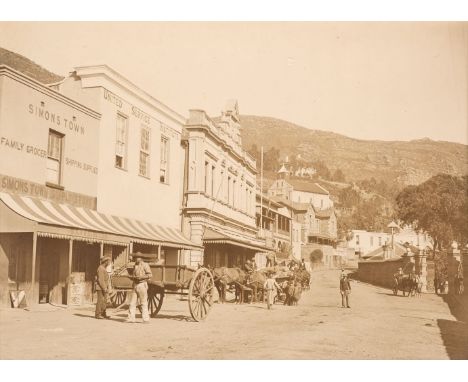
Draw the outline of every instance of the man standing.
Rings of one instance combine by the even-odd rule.
[[[142,309],[142,318],[144,323],[149,323],[148,302],[147,303],[148,295],[147,291],[148,287],[147,280],[152,277],[152,273],[149,265],[142,260],[141,253],[138,252],[135,256],[135,263],[133,272],[132,276],[133,280],[133,289],[130,301],[129,312],[127,322],[135,323],[135,317],[137,302],[139,299]]]
[[[351,292],[351,288],[350,283],[348,277],[345,273],[342,273],[340,280],[340,291],[342,299],[342,308],[350,308],[349,301],[349,296]]]
[[[110,288],[110,281],[109,276],[107,272],[107,267],[111,264],[111,259],[107,256],[100,259],[100,264],[97,270],[96,279],[96,283],[97,301],[95,313],[95,318],[98,319],[110,318],[106,313],[107,301],[108,295]]]
[[[266,276],[267,276],[267,278],[264,284],[264,289],[266,292],[267,308],[271,310],[274,300],[275,295],[276,297],[277,291],[281,291],[281,289],[273,277],[273,272],[268,272]]]

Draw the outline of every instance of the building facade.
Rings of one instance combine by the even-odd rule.
[[[292,225],[292,212],[286,207],[276,202],[265,195],[257,193],[256,202],[256,225],[259,232],[259,237],[265,239],[266,245],[271,251],[276,253],[276,257],[278,261],[284,260],[288,261],[294,254],[292,243],[293,228]],[[257,257],[256,262],[259,267],[264,267],[266,264],[266,256],[260,252]]]
[[[241,265],[249,258],[254,257],[256,253],[268,250],[264,240],[258,238],[255,219],[256,207],[256,162],[241,146],[240,123],[237,102],[230,100],[217,123],[202,110],[190,110],[190,115],[186,127],[185,189],[183,206],[184,216],[184,231],[192,241],[205,247],[204,258],[202,251],[191,250],[185,252],[184,263],[192,265],[203,263],[212,267]]]
[[[319,210],[332,208],[334,204],[328,191],[317,183],[308,182],[303,180],[291,179],[287,170],[279,169],[279,179],[275,180],[268,190],[268,196],[281,197],[287,200],[298,203],[311,203],[315,208]]]
[[[50,225],[39,224],[50,219],[60,219],[61,212],[54,208],[60,204],[74,208],[96,209],[97,201],[98,154],[100,113],[61,94],[7,66],[0,66],[0,274],[0,297],[2,305],[8,305],[10,301],[9,290],[25,290],[27,303],[32,303],[44,300],[61,303],[67,300],[66,285],[69,270],[68,241],[56,239],[61,234]],[[75,257],[82,267],[97,265],[99,259]],[[75,244],[79,251],[87,251],[86,242],[82,234]]]
[[[9,68],[1,67],[0,78],[0,120],[1,150],[0,173],[2,178],[0,226],[0,260],[3,264],[0,280],[3,302],[9,303],[8,290],[25,290],[28,303],[47,302],[58,304],[79,304],[93,301],[93,282],[99,259],[105,255],[112,257],[115,266],[120,267],[127,263],[130,254],[137,251],[152,254],[168,264],[178,264],[182,249],[201,249],[199,245],[190,242],[180,231],[181,211],[183,155],[181,133],[185,119],[148,95],[107,66],[78,68],[60,83],[45,86]]]

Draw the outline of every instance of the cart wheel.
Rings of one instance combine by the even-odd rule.
[[[163,303],[165,293],[163,288],[158,287],[153,285],[150,285],[148,291],[148,307],[149,313],[151,317],[155,317],[157,315],[161,308]]]
[[[199,268],[194,274],[191,280],[188,293],[188,302],[191,315],[195,321],[201,321],[205,319],[209,312],[213,304],[214,284],[214,280],[210,270],[203,268]]]
[[[111,303],[111,307],[113,308],[117,308],[121,306],[126,302],[127,296],[127,291],[115,290],[113,294],[109,296],[109,298]]]

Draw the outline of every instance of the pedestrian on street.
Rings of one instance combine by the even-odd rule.
[[[347,275],[343,272],[340,279],[340,291],[342,299],[342,308],[350,308],[349,301],[349,296],[351,292],[351,289],[350,282]]]
[[[150,266],[142,260],[141,253],[135,253],[135,263],[132,276],[133,280],[133,289],[130,301],[129,312],[127,322],[134,323],[135,321],[135,317],[137,302],[138,299],[141,305],[142,313],[142,318],[144,323],[149,323],[148,303],[147,298],[148,300],[148,285],[147,280],[151,278],[152,274]]]
[[[271,309],[272,304],[273,306],[274,298],[277,294],[276,290],[281,291],[281,288],[273,277],[273,273],[269,272],[268,274],[267,272],[267,278],[264,284],[264,289],[266,292],[267,301],[267,305],[268,309]]]
[[[107,267],[111,264],[111,259],[106,256],[100,260],[100,264],[97,269],[96,278],[96,284],[97,300],[95,312],[95,318],[98,319],[110,318],[106,313],[108,294],[111,288],[109,276],[107,272]]]

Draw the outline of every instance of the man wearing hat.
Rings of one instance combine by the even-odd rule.
[[[349,301],[349,296],[351,292],[351,286],[348,277],[346,273],[342,273],[341,275],[340,282],[340,292],[342,299],[342,308],[350,308]]]
[[[135,317],[137,302],[139,299],[142,309],[142,318],[144,323],[149,323],[148,301],[148,292],[147,294],[148,287],[147,280],[151,278],[152,274],[150,266],[142,260],[142,254],[138,251],[134,256],[135,263],[132,276],[133,280],[133,289],[130,301],[129,312],[127,322],[135,323]]]
[[[95,318],[98,319],[110,318],[106,313],[106,309],[107,303],[108,293],[110,289],[110,283],[109,276],[107,272],[107,267],[111,264],[111,259],[106,256],[101,258],[99,267],[97,268],[96,281],[97,303],[96,302]]]

